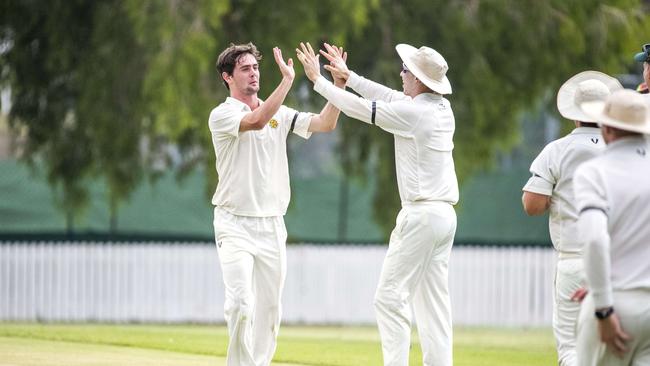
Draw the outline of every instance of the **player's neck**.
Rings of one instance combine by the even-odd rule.
[[[235,92],[231,92],[231,97],[240,101],[248,105],[251,110],[255,110],[260,104],[260,102],[258,98],[256,93],[251,95],[240,93]]]

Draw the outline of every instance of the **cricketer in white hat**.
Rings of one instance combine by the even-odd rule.
[[[574,186],[579,215],[579,234],[584,244],[583,257],[589,293],[582,305],[577,328],[578,336],[577,350],[579,365],[650,365],[650,152],[650,146],[643,134],[650,134],[650,110],[641,95],[631,90],[620,90],[609,96],[605,101],[582,103],[583,112],[598,120],[607,146],[604,153],[580,166],[576,173]]]
[[[453,206],[458,200],[458,187],[452,154],[455,120],[449,101],[442,96],[451,93],[451,87],[446,75],[448,66],[444,58],[436,51],[428,47],[415,48],[407,45],[398,45],[396,49],[403,62],[401,75],[404,91],[397,91],[364,78],[348,70],[343,56],[337,48],[325,44],[327,51],[320,51],[331,63],[324,67],[339,79],[347,80],[347,86],[359,93],[362,98],[336,87],[320,75],[320,68],[312,62],[318,57],[307,46],[298,51],[298,59],[303,63],[307,77],[314,82],[314,89],[348,116],[384,130],[394,135],[396,173],[402,208],[399,212],[382,269],[375,297],[375,308],[382,344],[384,365],[408,366],[411,326],[411,305],[417,319],[424,365],[452,366],[452,324],[448,282],[448,263],[456,228],[456,216]]]
[[[448,66],[443,56],[434,49],[424,46],[416,48],[407,44],[399,44],[395,47],[398,54],[409,71],[413,73],[415,77],[432,90],[440,94],[451,94],[452,90],[451,85],[446,75],[448,70]]]
[[[549,143],[534,160],[530,167],[531,177],[523,188],[522,200],[525,212],[530,215],[540,215],[549,210],[549,230],[552,243],[558,254],[554,287],[553,317],[552,321],[558,357],[559,366],[576,366],[576,339],[575,328],[579,313],[579,303],[572,300],[573,293],[585,286],[583,264],[580,255],[582,245],[577,228],[577,210],[575,203],[573,188],[573,176],[579,165],[599,154],[605,146],[595,119],[585,114],[580,108],[580,104],[587,101],[602,101],[614,91],[622,89],[621,84],[614,78],[603,73],[595,71],[586,71],[573,76],[562,85],[557,95],[557,109],[564,118],[575,123],[576,128],[566,136]]]
[[[650,99],[650,89],[649,91],[650,83],[650,43],[642,45],[642,52],[636,53],[634,57],[634,60],[643,64],[643,76],[644,82],[640,84],[637,90],[639,92],[647,95]]]

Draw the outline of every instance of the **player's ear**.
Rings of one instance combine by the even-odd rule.
[[[231,75],[224,71],[221,75],[223,80],[227,82],[228,82],[232,79],[232,75]]]

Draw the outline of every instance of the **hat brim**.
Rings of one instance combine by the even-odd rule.
[[[605,106],[605,101],[594,101],[592,102],[581,103],[581,107],[587,115],[591,116],[598,124],[616,128],[627,131],[645,134],[650,134],[650,115],[646,115],[646,121],[642,124],[634,125],[609,117],[603,113]]]
[[[432,90],[440,94],[451,94],[452,90],[451,85],[447,77],[443,76],[442,80],[436,80],[429,77],[412,62],[412,56],[417,52],[417,48],[414,47],[407,44],[399,44],[394,47],[401,59],[411,73],[419,80]]]
[[[635,61],[640,62],[646,62],[650,57],[645,53],[647,52],[640,52],[636,54],[635,53],[634,59]]]
[[[556,102],[559,113],[565,118],[572,121],[589,122],[598,122],[593,118],[584,113],[580,106],[575,104],[575,94],[579,84],[584,81],[594,79],[603,82],[607,87],[611,93],[624,88],[618,80],[604,73],[596,71],[584,71],[574,76],[565,82],[559,89]]]

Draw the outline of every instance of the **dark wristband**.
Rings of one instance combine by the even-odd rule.
[[[610,306],[610,307],[605,308],[601,309],[595,311],[595,315],[597,319],[602,320],[606,319],[614,313],[614,308]]]

